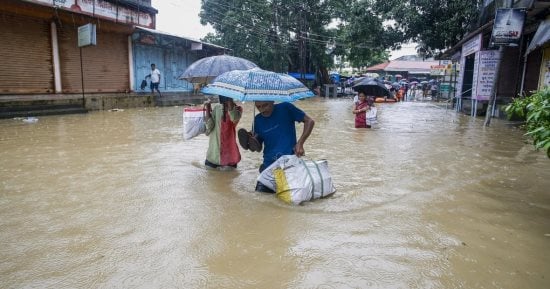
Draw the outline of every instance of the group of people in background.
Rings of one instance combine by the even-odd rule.
[[[437,98],[438,92],[438,83],[435,81],[431,81],[428,83],[422,83],[410,82],[412,83],[403,82],[399,83],[399,86],[393,86],[389,89],[394,95],[397,101],[407,101],[415,99],[421,97],[424,99],[429,96],[433,99]]]

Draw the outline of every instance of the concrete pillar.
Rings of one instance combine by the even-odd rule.
[[[54,77],[55,93],[62,93],[62,86],[60,72],[59,48],[58,43],[57,30],[55,21],[51,21],[51,33],[53,66]]]
[[[133,56],[132,37],[130,36],[128,36],[128,53],[129,73],[129,78],[130,90],[136,91],[137,90],[135,86],[134,77],[134,65]]]

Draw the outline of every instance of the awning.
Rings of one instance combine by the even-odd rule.
[[[550,20],[545,20],[540,23],[538,28],[526,51],[524,56],[527,57],[529,53],[546,44],[550,39]]]

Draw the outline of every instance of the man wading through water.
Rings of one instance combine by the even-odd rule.
[[[261,152],[263,143],[263,162],[259,169],[260,173],[266,168],[283,155],[290,155],[294,154],[299,157],[305,155],[304,144],[312,132],[315,122],[306,113],[289,102],[284,102],[276,104],[272,101],[256,101],[255,105],[259,112],[255,117],[254,122],[254,135],[244,129],[238,130],[238,137],[240,145],[245,149]],[[295,122],[304,122],[303,132],[298,140],[296,138]],[[272,190],[257,182],[255,190],[260,192],[275,193]]]

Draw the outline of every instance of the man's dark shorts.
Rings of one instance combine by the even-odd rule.
[[[154,89],[159,90],[159,83],[155,83],[151,82],[150,85],[151,90],[153,91],[156,90]]]

